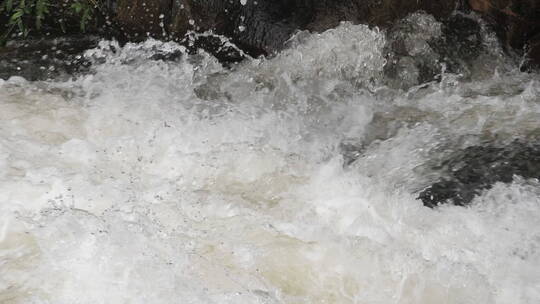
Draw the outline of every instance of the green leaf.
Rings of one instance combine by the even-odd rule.
[[[47,0],[37,0],[35,8],[36,8],[36,17],[42,18],[48,13]]]
[[[11,11],[12,7],[12,0],[4,0],[0,5],[0,13],[5,11],[5,12],[9,13]]]
[[[13,8],[13,0],[6,0],[6,5],[5,3],[6,10],[7,12],[11,12],[11,11]]]
[[[24,14],[24,11],[21,9],[16,9],[15,11],[10,18],[10,23],[13,22],[18,22]]]
[[[19,19],[16,24],[17,24],[18,27],[20,32],[23,33],[25,32],[25,28],[23,23],[22,20]]]
[[[48,6],[47,0],[37,0],[35,9],[36,21],[36,28],[40,30],[42,23],[42,21],[48,13]]]
[[[83,8],[82,4],[78,2],[71,4],[71,7],[77,14],[81,12]]]
[[[90,14],[89,9],[85,9],[82,16],[80,26],[82,32],[85,32],[86,30],[86,25],[90,19],[91,18]]]

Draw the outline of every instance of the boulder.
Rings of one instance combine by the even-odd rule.
[[[135,40],[139,38],[145,38],[149,36],[160,37],[166,35],[166,25],[170,19],[172,10],[172,5],[170,0],[122,0],[118,0],[115,6],[115,23],[118,24],[126,38],[130,40]]]
[[[416,11],[423,11],[434,16],[437,20],[441,21],[451,16],[454,11],[471,9],[480,14],[495,31],[507,50],[527,55],[529,66],[533,67],[540,64],[538,52],[540,38],[532,39],[540,34],[540,0],[413,0],[409,1],[395,0],[176,0],[118,0],[115,6],[115,21],[129,40],[151,36],[160,38],[164,36],[173,39],[182,40],[189,31],[210,32],[228,37],[243,50],[253,56],[270,54],[281,49],[294,32],[298,30],[323,31],[336,26],[342,21],[368,24],[385,28],[390,27],[399,20]]]
[[[526,52],[526,56],[528,60],[527,64],[526,62],[526,67],[532,67],[530,68],[540,69],[540,34],[538,34],[527,42]]]
[[[67,77],[75,73],[86,72],[90,66],[90,62],[81,55],[86,49],[97,47],[100,38],[96,36],[86,35],[78,35],[76,36],[67,36],[51,39],[26,39],[23,41],[11,41],[4,47],[0,48],[0,79],[7,79],[12,76],[20,76],[30,81],[51,79],[64,76]]]
[[[432,208],[440,204],[447,203],[463,206],[470,204],[474,197],[484,190],[489,189],[497,182],[507,183],[512,182],[516,175],[526,179],[534,178],[540,180],[540,144],[532,144],[519,141],[515,141],[509,144],[501,146],[492,144],[481,146],[472,146],[454,153],[435,168],[435,170],[442,170],[444,178],[423,190],[418,197],[425,206]]]
[[[540,56],[538,52],[540,37],[540,0],[467,0],[470,8],[480,14],[495,31],[506,49],[514,51],[527,56],[528,60],[528,67],[539,67],[540,63]]]
[[[204,32],[208,31],[231,38],[234,43],[253,56],[269,54],[282,48],[285,42],[297,30],[323,31],[336,26],[342,21],[349,21],[355,23],[363,23],[385,27],[415,11],[422,10],[439,18],[444,18],[450,15],[457,6],[458,0],[417,0],[411,1],[389,0],[247,0],[181,0],[177,1],[155,0],[119,0],[116,9],[116,21],[129,38],[148,35],[158,37],[165,35],[175,39],[182,39],[190,31]]]
[[[453,14],[440,22],[431,15],[420,13],[413,13],[390,26],[387,32],[387,43],[384,51],[387,61],[384,70],[386,78],[386,83],[389,87],[407,90],[413,86],[439,79],[444,65],[444,71],[459,74],[463,77],[468,77],[470,72],[468,68],[478,57],[484,49],[484,43],[478,18],[469,15],[459,14]]]

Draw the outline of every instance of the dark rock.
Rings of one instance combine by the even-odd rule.
[[[478,43],[478,26],[470,19],[458,17],[450,17],[456,10],[466,10],[471,9],[479,13],[497,33],[506,48],[527,55],[532,66],[540,64],[537,39],[533,40],[540,32],[540,0],[412,0],[408,1],[392,0],[246,0],[245,5],[239,0],[108,0],[109,6],[115,9],[111,16],[116,16],[113,21],[121,31],[118,35],[130,40],[143,39],[148,36],[181,40],[191,31],[212,33],[225,36],[251,56],[266,55],[280,50],[295,31],[299,30],[322,31],[335,27],[342,21],[367,24],[384,28],[391,27],[395,22],[416,11],[423,11],[434,16],[439,21],[445,21],[443,28],[446,39],[445,45],[454,45],[452,57],[460,56],[466,60],[474,57]],[[529,52],[522,52],[527,45]],[[456,62],[449,62],[450,69]]]
[[[60,77],[70,77],[76,74],[91,72],[92,61],[83,55],[86,50],[97,47],[100,37],[89,35],[74,35],[55,38],[49,38],[17,40],[10,41],[5,47],[0,47],[0,79],[7,79],[12,76],[19,76],[31,81],[52,79]],[[188,36],[184,42],[187,54],[196,54],[200,48],[207,50],[226,66],[240,61],[245,58],[245,54],[223,37],[212,35],[203,35],[193,34]],[[177,61],[185,55],[184,51],[177,50],[170,52],[156,51],[147,59],[165,61]],[[112,48],[113,52],[117,51]]]
[[[535,69],[538,70],[540,69],[540,34],[539,34],[529,40],[526,47],[526,56],[527,60],[524,65],[524,69],[529,70]]]
[[[534,67],[540,65],[540,0],[412,0],[408,1],[394,0],[246,0],[244,4],[239,0],[103,0],[96,6],[95,15],[88,27],[88,32],[109,38],[114,37],[121,42],[145,40],[147,36],[184,43],[188,47],[202,48],[214,54],[224,62],[236,62],[245,57],[243,53],[253,57],[272,54],[284,48],[288,39],[298,30],[323,31],[334,27],[343,21],[367,24],[384,28],[392,28],[396,22],[417,11],[422,11],[434,16],[437,21],[442,23],[442,39],[433,39],[428,43],[437,56],[425,57],[423,62],[417,63],[423,58],[406,55],[394,64],[395,74],[399,76],[399,71],[414,66],[412,78],[417,78],[419,82],[432,79],[440,70],[440,63],[444,62],[450,71],[459,71],[463,62],[474,59],[481,44],[478,27],[474,20],[455,14],[456,9],[465,9],[464,2],[473,10],[481,14],[498,34],[508,50],[515,50],[528,56],[525,68]],[[79,31],[80,20],[66,9],[75,0],[59,0],[55,10],[44,20],[42,33],[57,35],[69,35]],[[217,36],[226,36],[243,51],[222,45]],[[191,38],[193,32],[206,33],[194,43]],[[8,16],[0,14],[0,29],[5,26]],[[400,41],[396,41],[394,49],[399,58]]]
[[[385,73],[388,85],[395,88],[408,89],[413,86],[439,79],[442,71],[465,75],[469,72],[467,67],[482,53],[484,48],[480,25],[476,19],[471,16],[459,13],[453,14],[439,22],[430,15],[422,13],[414,13],[401,20],[397,21],[388,31],[388,40],[385,50],[387,61],[385,68]]]
[[[467,61],[473,60],[478,57],[482,49],[482,43],[481,28],[476,20],[468,16],[460,14],[456,14],[443,21],[443,36],[445,40],[442,46],[437,49],[449,60],[455,61],[459,59]]]
[[[88,27],[88,32],[107,37],[116,37],[120,42],[144,40],[149,36],[161,39],[172,39],[183,42],[190,32],[209,32],[213,34],[226,36],[243,51],[252,56],[267,55],[280,50],[285,46],[285,42],[298,30],[323,31],[334,27],[343,21],[368,24],[385,28],[391,27],[397,21],[414,12],[423,11],[444,22],[443,31],[447,38],[446,45],[455,45],[454,52],[465,59],[473,57],[477,43],[477,28],[471,20],[451,17],[456,9],[463,10],[465,1],[471,9],[481,14],[498,34],[508,50],[516,50],[520,53],[528,55],[527,64],[533,66],[540,64],[538,36],[540,32],[540,0],[412,0],[408,1],[394,0],[246,0],[244,4],[239,0],[103,0],[96,6],[95,15]],[[42,33],[54,35],[72,34],[79,31],[80,16],[73,15],[68,9],[74,0],[59,0],[43,23]],[[215,43],[202,39],[199,45],[210,50],[215,49]],[[5,30],[7,15],[0,13],[0,30]],[[418,73],[431,74],[430,70],[423,71],[421,66]]]
[[[529,144],[518,141],[514,141],[510,144],[501,147],[493,145],[469,147],[454,153],[435,169],[444,171],[444,178],[425,189],[419,194],[419,198],[425,206],[432,208],[443,203],[451,203],[455,205],[464,206],[470,203],[476,195],[480,194],[484,190],[489,189],[497,182],[509,183],[513,181],[514,176],[520,176],[527,179],[532,178],[540,179],[540,144]]]
[[[511,50],[521,54],[528,55],[528,63],[534,66],[539,66],[540,60],[537,51],[533,51],[537,48],[538,35],[540,34],[540,0],[468,0],[469,5],[474,11],[479,12],[497,34],[507,50]],[[524,52],[527,45],[533,52]]]
[[[97,46],[99,37],[83,35],[85,36],[68,36],[60,38],[48,39],[30,39],[22,41],[12,41],[6,47],[0,48],[0,78],[6,79],[12,76],[21,76],[30,81],[54,78],[63,75],[71,75],[78,72],[87,71],[91,63],[83,57],[83,51]]]
[[[171,16],[173,2],[178,1],[162,0],[119,0],[113,5],[108,5],[116,9],[114,13],[115,22],[118,26],[124,35],[123,39],[133,40],[144,39],[149,36],[163,38],[167,36],[165,29],[165,24],[168,24]]]
[[[141,36],[168,37],[182,40],[189,31],[203,32],[210,31],[216,34],[228,37],[243,50],[253,56],[272,53],[281,49],[295,31],[300,30],[322,31],[336,26],[342,21],[350,21],[354,23],[363,23],[385,27],[415,11],[423,10],[439,18],[448,17],[456,6],[457,0],[421,0],[407,1],[383,0],[247,0],[243,6],[240,0],[181,0],[177,1],[157,0],[118,0],[116,12],[116,21],[129,37]]]
[[[212,35],[205,34],[205,35],[190,33],[183,42],[186,47],[189,54],[195,54],[200,48],[211,54],[222,63],[226,65],[237,63],[246,58],[246,54],[226,38],[222,36]]]
[[[280,50],[295,31],[299,30],[322,31],[336,26],[342,21],[349,21],[353,23],[363,23],[383,27],[392,26],[395,22],[416,11],[423,11],[434,16],[439,21],[446,20],[443,30],[447,39],[446,44],[455,46],[452,50],[464,59],[471,59],[478,49],[479,39],[479,28],[474,20],[457,16],[451,17],[455,9],[463,9],[462,1],[424,0],[405,1],[389,0],[260,0],[247,0],[244,6],[237,0],[175,0],[169,10],[163,13],[170,22],[165,24],[166,30],[174,37],[181,37],[190,31],[208,31],[227,36],[242,49],[252,56],[271,53]],[[540,24],[540,0],[469,0],[470,6],[485,17],[509,48],[521,50],[533,36],[539,32]],[[159,15],[155,8],[146,13],[155,16]],[[149,32],[161,33],[156,28],[148,28]],[[167,7],[164,3],[154,7]],[[139,2],[144,0],[130,1],[130,3]],[[531,60],[535,62],[535,57],[531,55]],[[154,0],[154,4],[162,1]]]

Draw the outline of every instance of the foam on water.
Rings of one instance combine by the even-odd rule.
[[[94,61],[95,72],[67,82],[29,82],[16,77],[0,83],[0,303],[454,303],[535,303],[540,301],[540,186],[537,181],[516,179],[511,185],[499,184],[476,199],[470,208],[446,206],[434,210],[423,207],[415,193],[433,181],[436,174],[425,166],[450,150],[492,139],[537,138],[540,131],[540,77],[500,66],[495,75],[464,82],[454,75],[443,75],[442,82],[404,92],[382,86],[384,34],[364,26],[344,25],[319,35],[299,35],[290,48],[270,60],[255,59],[226,71],[209,55],[184,56],[180,61],[166,62],[150,59],[154,54],[183,50],[175,44],[152,41],[119,47],[106,41],[86,55]],[[356,161],[344,167],[343,142],[358,148]]]

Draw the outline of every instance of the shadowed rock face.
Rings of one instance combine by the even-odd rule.
[[[122,31],[127,36],[132,39],[138,37],[145,37],[149,35],[161,37],[163,35],[164,27],[170,17],[170,13],[172,10],[172,1],[168,0],[147,0],[143,1],[135,0],[118,0],[116,4],[116,19],[119,24]]]
[[[413,12],[423,10],[439,19],[449,16],[456,7],[458,0],[421,0],[409,1],[387,0],[250,0],[243,1],[237,0],[119,0],[117,7],[117,21],[121,27],[129,31],[128,36],[146,36],[147,33],[159,37],[165,34],[180,39],[189,31],[205,32],[209,31],[226,36],[248,53],[254,56],[271,53],[282,48],[285,42],[297,30],[322,31],[337,26],[342,20],[379,26],[387,26]]]
[[[531,63],[532,66],[533,64],[536,68],[540,67],[540,34],[538,34],[529,41],[527,48],[528,58]]]
[[[443,64],[446,72],[458,73],[465,76],[469,73],[467,68],[481,53],[484,47],[480,26],[477,19],[463,14],[454,14],[440,22],[430,15],[418,13],[413,13],[391,26],[387,32],[387,44],[384,51],[387,58],[387,62],[384,68],[387,79],[386,84],[394,88],[408,89],[413,86],[431,81],[440,77]]]
[[[527,179],[532,178],[540,179],[540,144],[528,144],[516,141],[506,146],[498,147],[492,145],[484,146],[472,146],[455,153],[445,161],[441,163],[440,167],[435,169],[443,170],[446,174],[445,178],[422,191],[419,196],[425,206],[434,207],[443,203],[450,203],[462,206],[469,204],[473,198],[484,190],[489,189],[497,182],[507,183],[512,182],[514,176],[520,176]]]
[[[21,76],[30,81],[50,79],[62,76],[68,76],[78,72],[86,71],[91,64],[82,55],[83,51],[97,46],[100,38],[95,36],[83,35],[85,36],[75,36],[52,39],[47,40],[43,39],[16,41],[9,43],[6,47],[0,48],[0,79],[7,79],[12,76]]]
[[[526,47],[531,68],[540,64],[540,0],[414,0],[408,1],[394,0],[235,0],[118,0],[116,7],[116,21],[124,31],[128,39],[148,36],[161,37],[165,36],[181,40],[188,31],[202,32],[209,31],[231,38],[233,42],[252,56],[271,53],[280,50],[295,31],[300,30],[323,31],[336,26],[342,21],[388,27],[398,20],[413,12],[421,10],[442,20],[450,16],[455,9],[471,9],[481,14],[492,26],[508,50],[517,50],[520,54]]]
[[[468,3],[473,10],[481,14],[492,27],[508,50],[515,50],[519,52],[525,50],[525,55],[530,59],[526,63],[526,67],[540,67],[540,0],[468,0]]]
[[[540,0],[332,0],[102,0],[95,13],[96,17],[89,29],[92,33],[116,38],[122,41],[135,41],[144,39],[149,36],[161,39],[183,40],[189,31],[202,32],[211,31],[216,34],[226,36],[248,54],[254,56],[269,54],[280,50],[295,31],[299,30],[322,31],[335,27],[342,21],[367,24],[390,29],[397,21],[416,11],[423,11],[434,16],[439,22],[449,18],[455,10],[473,10],[481,15],[492,27],[508,50],[527,55],[528,59],[524,65],[524,69],[540,67]],[[59,35],[79,32],[79,20],[69,20],[61,27],[57,19],[65,19],[66,12],[50,12],[50,17],[43,21],[43,32]],[[9,16],[0,13],[0,30],[4,31]],[[67,8],[72,0],[60,0]]]

